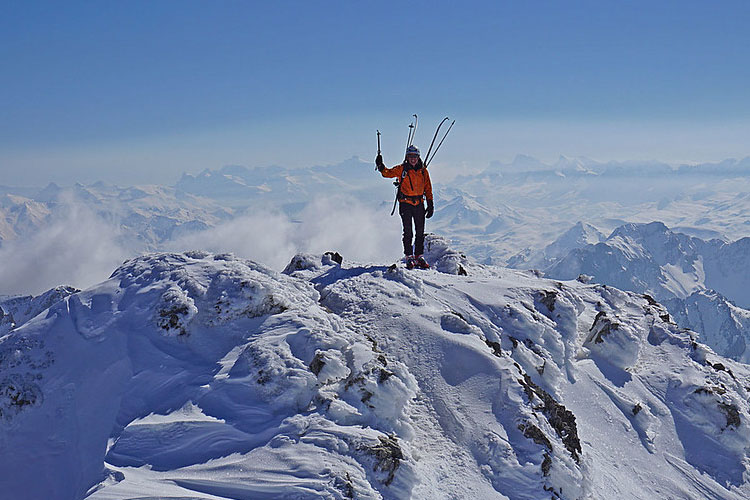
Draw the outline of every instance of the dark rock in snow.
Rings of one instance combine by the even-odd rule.
[[[719,406],[726,416],[726,427],[733,427],[737,428],[741,425],[739,410],[736,405],[732,404],[728,404],[723,402],[719,402]]]
[[[399,445],[396,436],[378,436],[379,444],[365,449],[377,459],[374,470],[387,473],[387,476],[383,483],[389,485],[392,483],[395,473],[404,457],[403,453]]]
[[[604,342],[604,338],[619,327],[618,323],[614,322],[608,318],[604,311],[600,311],[597,315],[589,331],[589,336],[586,342],[588,343],[592,341],[595,343],[600,343]]]
[[[543,405],[540,409],[547,419],[550,424],[561,439],[566,448],[577,463],[580,463],[580,455],[582,451],[580,441],[578,434],[575,415],[562,405],[557,402],[551,395],[532,381],[528,374],[524,374],[524,379],[518,379],[531,402],[536,397],[542,401]]]
[[[485,340],[485,342],[492,350],[496,357],[502,357],[502,349],[500,343],[488,340]]]
[[[311,362],[309,366],[310,369],[316,376],[319,375],[325,364],[322,353],[318,351],[315,356]]]
[[[324,253],[324,257],[328,258],[332,261],[340,265],[343,263],[343,257],[337,252],[333,252],[329,251]]]
[[[535,425],[529,422],[519,424],[518,428],[523,432],[524,436],[533,440],[537,444],[545,446],[549,451],[553,450],[552,444],[543,432]]]

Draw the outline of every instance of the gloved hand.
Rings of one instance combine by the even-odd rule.
[[[376,166],[379,171],[381,171],[385,168],[385,164],[384,166],[382,155],[378,154],[376,157],[375,162]]]
[[[427,201],[427,208],[425,213],[425,217],[430,219],[433,215],[434,211],[434,204],[433,200],[429,199]]]

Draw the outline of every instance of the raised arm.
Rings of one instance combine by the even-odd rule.
[[[403,165],[397,165],[391,168],[387,168],[383,165],[379,170],[382,176],[388,178],[400,177],[402,173],[403,169]]]

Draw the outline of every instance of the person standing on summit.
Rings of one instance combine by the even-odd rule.
[[[375,162],[377,168],[384,178],[399,178],[397,198],[399,205],[399,212],[403,225],[403,244],[406,264],[409,269],[415,267],[430,268],[424,257],[424,235],[425,219],[432,217],[434,210],[433,193],[429,173],[420,156],[420,150],[415,146],[411,145],[407,148],[404,162],[391,168],[386,168],[381,154],[377,155]],[[423,202],[426,198],[426,210]]]

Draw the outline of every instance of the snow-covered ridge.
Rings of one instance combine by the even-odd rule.
[[[26,322],[47,309],[57,302],[68,296],[81,291],[69,286],[58,286],[36,297],[30,295],[7,297],[0,297],[0,336],[8,332],[12,329],[21,326]]]
[[[104,283],[70,296],[0,339],[1,489],[15,498],[58,498],[120,499],[149,496],[196,498],[634,498],[693,497],[742,498],[750,495],[748,419],[749,370],[696,343],[692,334],[671,323],[665,309],[650,298],[604,286],[539,278],[537,274],[475,265],[433,236],[428,242],[437,270],[407,271],[396,266],[334,262],[331,256],[297,256],[284,275],[235,257],[200,252],[149,255],[126,262]]]
[[[578,249],[604,241],[606,238],[598,229],[590,224],[579,221],[554,241],[540,250],[534,251],[531,249],[527,249],[508,260],[508,266],[513,268],[546,269],[566,256],[573,250]]]

